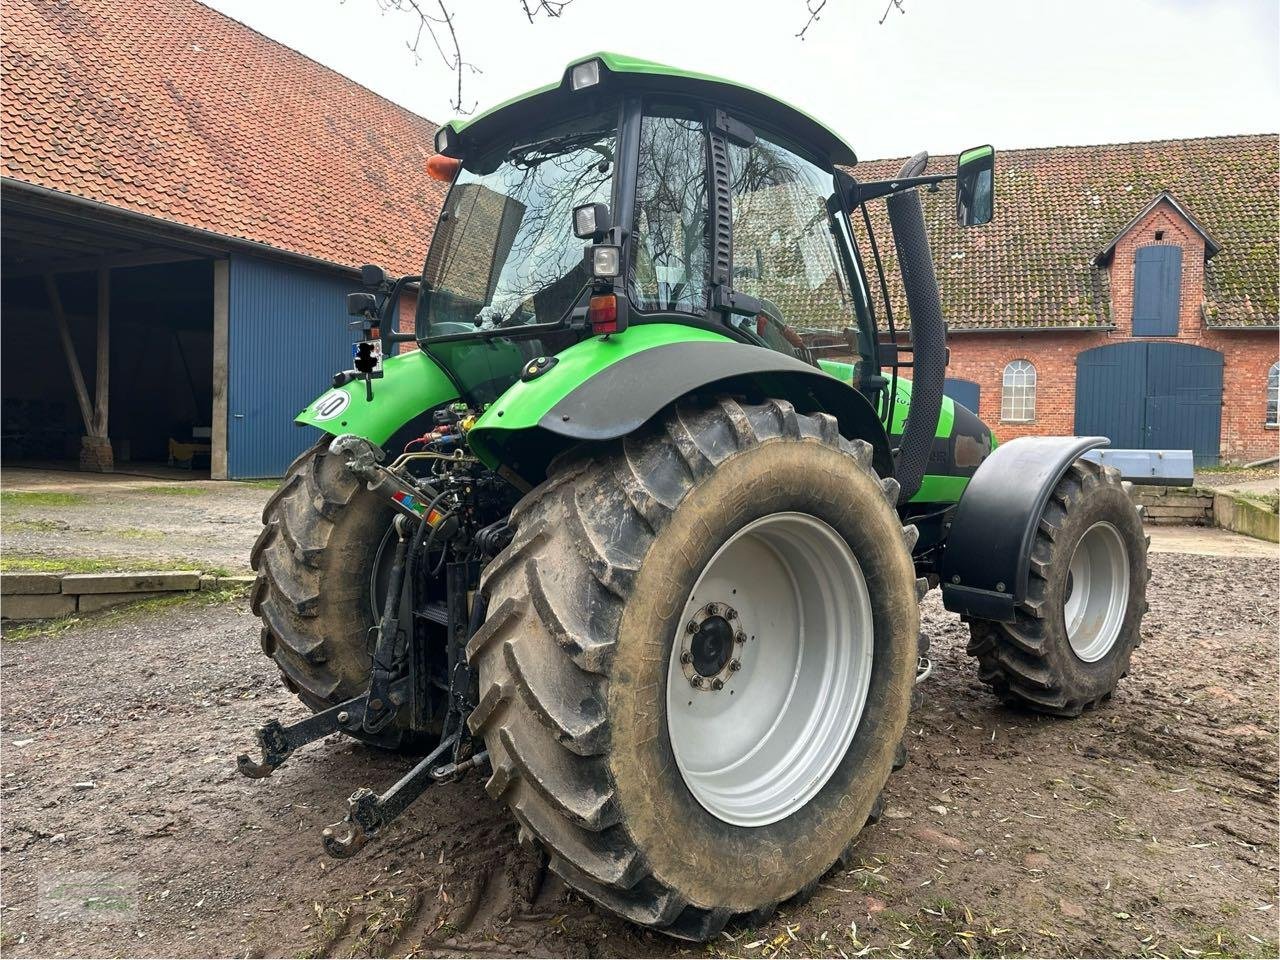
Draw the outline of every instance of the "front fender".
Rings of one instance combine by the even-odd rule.
[[[978,467],[960,499],[948,535],[940,567],[943,604],[948,611],[980,619],[1014,622],[1017,605],[1026,599],[1031,553],[1039,523],[1055,487],[1075,460],[1089,450],[1110,444],[1105,437],[1036,436],[1017,438],[998,447]]]
[[[503,463],[531,484],[540,481],[552,456],[574,442],[611,440],[631,433],[673,401],[703,389],[790,400],[800,412],[828,412],[837,418],[843,435],[871,442],[875,464],[882,477],[893,470],[886,436],[869,402],[850,385],[793,357],[767,348],[738,343],[716,332],[679,324],[654,323],[636,325],[623,333],[606,338],[593,337],[564,350],[545,373],[511,387],[480,418],[469,434],[472,449],[490,464]]]
[[[417,349],[385,359],[383,366],[384,376],[373,381],[374,400],[368,402],[365,381],[359,380],[328,390],[295,417],[296,423],[314,426],[330,434],[354,434],[381,446],[403,425],[428,410],[458,398],[458,392],[443,370],[423,352]]]

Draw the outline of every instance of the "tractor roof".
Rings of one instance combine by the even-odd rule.
[[[857,162],[855,153],[844,139],[810,115],[765,93],[734,81],[609,52],[598,52],[575,60],[567,66],[561,79],[508,100],[473,117],[449,121],[445,128],[467,140],[482,141],[512,123],[515,107],[521,114],[554,115],[573,109],[573,100],[587,91],[572,89],[573,68],[596,59],[600,64],[600,90],[623,90],[644,93],[667,93],[702,98],[742,112],[788,135],[801,145],[836,164],[851,165]]]

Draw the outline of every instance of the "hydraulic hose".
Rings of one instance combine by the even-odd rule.
[[[932,256],[918,191],[914,189],[889,196],[887,206],[909,310],[913,361],[911,398],[906,421],[899,445],[895,476],[900,486],[899,504],[906,503],[919,489],[925,473],[941,411],[946,363],[946,330]],[[923,175],[929,154],[922,152],[907,160],[899,173],[900,178]]]

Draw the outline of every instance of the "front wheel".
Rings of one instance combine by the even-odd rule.
[[[469,723],[485,739],[494,771],[487,790],[507,802],[525,831],[549,852],[551,868],[580,892],[637,923],[689,939],[707,939],[737,916],[760,921],[781,901],[811,890],[872,816],[898,753],[915,675],[919,618],[909,540],[893,507],[898,486],[873,474],[869,446],[842,439],[832,417],[799,415],[783,401],[747,406],[723,399],[708,409],[680,409],[595,457],[564,460],[515,510],[516,539],[484,572],[490,615],[468,648],[480,677],[480,702]]]
[[[1108,698],[1129,668],[1131,654],[1141,641],[1140,623],[1146,610],[1147,544],[1139,511],[1131,501],[1116,469],[1078,459],[1055,488],[1039,527],[1029,563],[1027,600],[1016,610],[1014,623],[972,620],[969,653],[978,659],[980,676],[1002,699],[1055,715],[1074,716]]]

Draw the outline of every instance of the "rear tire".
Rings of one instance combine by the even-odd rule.
[[[748,406],[722,399],[709,409],[679,409],[610,447],[561,460],[513,512],[516,538],[485,570],[482,588],[490,598],[488,619],[469,644],[468,657],[479,670],[480,700],[468,723],[486,741],[493,772],[486,789],[511,807],[523,830],[547,851],[551,868],[576,890],[634,922],[685,939],[706,940],[735,918],[761,923],[781,901],[806,894],[847,850],[866,821],[878,818],[880,793],[895,764],[913,690],[919,625],[915,578],[908,548],[915,528],[903,529],[894,508],[898,484],[875,476],[867,443],[843,440],[830,416],[800,416],[784,401]],[[871,660],[861,716],[835,761],[795,793],[800,800],[771,807],[751,826],[735,825],[693,794],[674,752],[668,695],[672,681],[689,691],[676,646],[695,587],[723,546],[763,519],[808,517],[776,535],[796,538],[800,551],[822,552],[800,533],[812,519],[839,556],[847,549],[866,585],[865,649]],[[807,657],[826,640],[815,632],[798,636]],[[754,642],[765,650],[787,638],[765,628]],[[749,595],[740,621],[748,631]],[[708,732],[729,732],[709,721]]]
[[[365,692],[372,667],[367,637],[374,622],[371,600],[371,573],[395,511],[386,501],[369,492],[347,468],[342,459],[328,453],[332,437],[325,437],[295,460],[263,509],[264,527],[251,552],[251,565],[257,574],[251,596],[251,609],[262,621],[260,640],[263,652],[275,661],[284,684],[314,711],[322,710]],[[421,741],[392,726],[378,735],[351,734],[362,740],[389,747],[414,746]]]
[[[1133,505],[1116,469],[1077,459],[1054,490],[1039,527],[1030,562],[1027,599],[1017,608],[1015,623],[971,620],[968,652],[978,659],[980,676],[1002,700],[1053,715],[1073,717],[1109,698],[1129,669],[1132,651],[1139,645],[1141,620],[1148,607],[1144,592],[1150,575],[1147,565],[1147,545],[1138,508]]]

